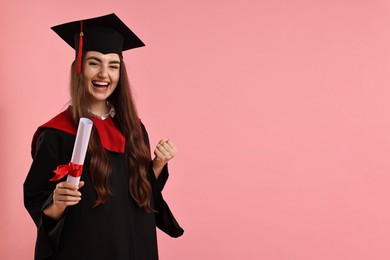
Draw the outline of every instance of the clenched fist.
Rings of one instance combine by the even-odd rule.
[[[169,140],[160,140],[156,147],[154,151],[155,158],[153,160],[153,170],[157,179],[160,174],[165,164],[173,158],[174,158],[177,152],[177,149],[173,141],[168,139]]]

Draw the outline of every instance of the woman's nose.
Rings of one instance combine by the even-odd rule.
[[[104,78],[108,77],[108,69],[102,66],[100,70],[98,75],[102,78]]]

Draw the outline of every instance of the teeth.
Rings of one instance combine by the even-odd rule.
[[[107,82],[93,82],[93,84],[99,86],[106,87],[110,84]]]

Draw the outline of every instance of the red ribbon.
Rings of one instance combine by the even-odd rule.
[[[74,164],[71,162],[67,165],[59,165],[56,170],[52,171],[56,174],[52,179],[51,177],[50,181],[56,181],[61,179],[68,174],[73,177],[80,177],[82,173],[83,167],[83,165]]]

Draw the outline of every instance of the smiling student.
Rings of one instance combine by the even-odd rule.
[[[172,237],[180,237],[184,232],[175,219],[161,193],[168,178],[167,163],[177,154],[175,144],[170,140],[160,140],[153,152],[152,160],[147,131],[139,118],[129,85],[126,69],[123,60],[122,51],[144,46],[142,41],[114,14],[68,23],[51,28],[76,51],[76,58],[71,67],[70,93],[71,97],[71,105],[64,111],[38,128],[33,138],[32,145],[33,162],[24,184],[24,203],[38,229],[34,259],[145,259],[149,260],[158,259],[156,226]],[[90,118],[94,123],[79,186],[75,186],[63,179],[54,182],[49,180],[54,176],[53,170],[70,162],[78,124],[80,117]]]

